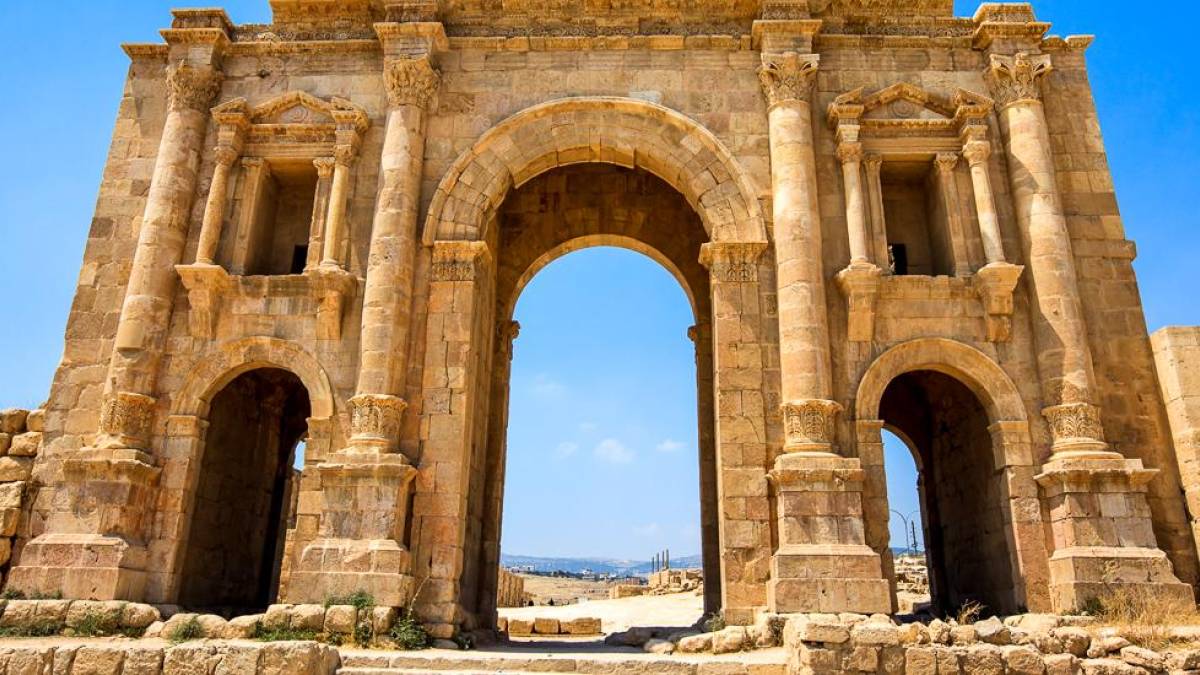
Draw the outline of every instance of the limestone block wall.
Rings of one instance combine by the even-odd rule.
[[[1159,329],[1151,337],[1157,369],[1158,380],[1166,406],[1174,447],[1176,465],[1183,481],[1191,530],[1200,543],[1200,447],[1200,327],[1175,327]]]
[[[23,524],[27,522],[23,515],[23,508],[26,504],[25,497],[29,490],[29,482],[35,460],[41,449],[46,414],[41,410],[30,411],[18,409],[0,410],[0,570],[5,578]]]

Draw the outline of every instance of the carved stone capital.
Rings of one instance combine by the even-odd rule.
[[[481,271],[490,260],[490,253],[486,243],[478,241],[440,241],[434,243],[433,252],[432,280],[436,282],[466,282],[476,280]]]
[[[425,108],[439,88],[441,80],[439,72],[432,66],[428,54],[398,58],[389,60],[385,65],[384,76],[390,105],[395,108],[407,105]]]
[[[96,447],[106,449],[131,449],[148,450],[154,415],[155,399],[149,396],[127,392],[115,392],[106,396],[102,403]]]
[[[809,453],[832,454],[836,436],[836,418],[842,411],[842,406],[834,401],[821,399],[811,399],[786,403],[781,406],[785,433],[785,453]]]
[[[217,164],[226,168],[230,168],[236,162],[240,155],[237,149],[229,146],[218,146],[214,152],[214,158]]]
[[[357,147],[352,144],[337,144],[334,149],[334,158],[335,166],[350,167],[356,158],[357,154]]]
[[[861,163],[864,158],[864,151],[862,143],[850,141],[851,142],[843,142],[838,145],[836,153],[839,160],[842,164],[850,164]]]
[[[986,163],[990,157],[992,151],[991,144],[985,141],[970,141],[964,145],[963,154],[971,167],[975,167]]]
[[[1052,71],[1053,65],[1049,55],[1031,55],[1023,51],[1012,56],[1007,56],[995,54],[991,55],[989,65],[985,74],[988,80],[997,103],[1002,107],[1024,101],[1039,101],[1041,96],[1039,79]]]
[[[935,158],[935,165],[938,172],[942,174],[949,174],[953,172],[959,164],[960,158],[959,154],[951,152],[943,152],[937,154]]]
[[[786,52],[771,54],[763,53],[762,64],[758,72],[761,85],[770,106],[793,101],[809,101],[816,73],[819,69],[819,54],[800,54],[796,52]]]
[[[519,322],[511,320],[504,320],[497,322],[497,334],[498,344],[502,354],[506,354],[510,360],[513,354],[513,343],[520,334],[521,326]]]
[[[758,261],[768,245],[764,242],[715,242],[702,245],[701,250],[700,262],[709,269],[713,281],[731,283],[743,283],[756,282],[758,278]]]
[[[168,88],[168,101],[170,110],[193,110],[198,111],[207,110],[219,92],[223,81],[223,73],[212,68],[202,68],[180,63],[170,69],[167,80]]]
[[[878,176],[882,170],[883,158],[881,155],[872,153],[865,156],[862,161],[869,175],[874,176]]]
[[[399,437],[403,414],[408,404],[399,397],[387,395],[361,394],[349,399],[350,415],[351,448],[359,452],[372,451],[383,453],[397,452],[399,445]]]
[[[336,164],[336,159],[329,157],[331,158],[320,158],[313,160],[313,164],[317,172],[318,178],[323,179],[327,179],[331,177],[334,171]]]
[[[1067,454],[1074,455],[1108,454],[1108,446],[1104,439],[1104,432],[1100,417],[1099,408],[1089,403],[1075,402],[1048,407],[1043,410],[1043,415],[1049,424],[1052,435],[1052,450],[1055,455]]]

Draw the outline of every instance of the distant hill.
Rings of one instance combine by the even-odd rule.
[[[539,572],[550,572],[559,571],[577,573],[588,571],[595,573],[633,576],[646,575],[651,572],[652,566],[649,560],[641,561],[601,558],[557,558],[502,554],[501,565],[507,568],[526,568]],[[681,569],[702,567],[700,554],[671,559],[672,568]]]

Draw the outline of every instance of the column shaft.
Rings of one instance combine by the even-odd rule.
[[[335,161],[331,158],[320,158],[313,161],[318,174],[318,179],[315,196],[312,220],[310,225],[309,250],[306,262],[306,270],[318,268],[323,259],[326,228],[328,215],[331,186],[331,180],[335,165]]]
[[[206,205],[198,247],[196,261],[199,264],[213,265],[223,225],[229,176],[233,164],[237,158],[237,152],[231,148],[222,147],[217,149],[217,159]]]
[[[842,167],[846,196],[846,213],[851,261],[851,265],[869,263],[869,245],[866,222],[866,207],[862,179],[862,165],[863,151],[860,143],[844,143],[839,146],[838,152]]]
[[[343,235],[344,223],[347,207],[347,197],[351,158],[348,154],[339,151],[334,170],[326,228],[322,266],[342,268],[339,251]]]
[[[966,277],[971,274],[970,262],[968,258],[965,234],[963,229],[955,171],[959,161],[958,155],[954,153],[938,153],[935,163],[943,204],[946,214],[946,222],[953,260],[952,265],[955,276]]]
[[[987,162],[990,156],[990,146],[987,142],[977,141],[964,145],[964,155],[969,162],[972,180],[978,220],[987,264],[1005,263],[1006,260],[995,201]]]
[[[890,261],[886,223],[886,218],[882,193],[881,174],[883,160],[880,155],[874,154],[866,156],[864,161],[867,177],[867,195],[870,219],[870,226],[873,243],[874,263],[886,272],[890,269]]]

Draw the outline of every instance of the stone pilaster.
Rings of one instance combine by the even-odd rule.
[[[478,241],[438,241],[433,244],[426,344],[443,346],[426,352],[423,374],[423,442],[419,482],[437,489],[419,490],[414,501],[413,526],[414,555],[420,565],[416,573],[424,578],[422,594],[416,599],[418,614],[432,635],[449,638],[465,615],[459,603],[464,563],[470,459],[473,446],[489,407],[487,382],[480,382],[495,334],[495,270],[488,244]]]
[[[313,214],[310,229],[309,247],[305,270],[310,271],[319,267],[323,259],[326,224],[328,216],[332,177],[336,163],[332,157],[316,158],[313,162],[318,178],[314,201]]]
[[[769,447],[764,436],[766,413],[762,396],[763,377],[762,342],[752,341],[761,329],[759,265],[767,242],[718,242],[703,245],[700,260],[709,270],[713,312],[711,350],[712,389],[715,393],[715,473],[711,484],[717,493],[713,516],[721,533],[720,560],[720,606],[727,621],[734,624],[752,624],[757,613],[769,603],[765,587],[769,579],[772,544],[768,476]]]
[[[971,274],[970,262],[968,258],[965,233],[962,221],[956,175],[960,159],[957,153],[944,152],[936,155],[934,163],[943,204],[946,214],[948,232],[953,258],[953,267],[955,276],[966,277]]]

